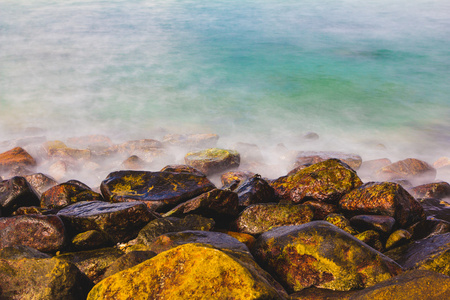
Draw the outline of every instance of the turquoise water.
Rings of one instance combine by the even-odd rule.
[[[449,0],[374,1],[340,0],[232,0],[190,1],[186,0],[124,1],[50,1],[1,0],[0,5],[0,132],[5,139],[12,133],[28,127],[42,127],[55,137],[99,133],[105,133],[122,139],[151,138],[156,129],[163,128],[167,132],[214,132],[226,139],[273,144],[284,143],[301,149],[303,143],[298,137],[313,130],[320,135],[322,143],[314,147],[362,152],[381,142],[396,155],[436,158],[450,153],[450,4]]]

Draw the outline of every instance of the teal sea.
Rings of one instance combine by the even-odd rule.
[[[316,132],[321,137],[314,147],[318,150],[335,150],[356,152],[371,158],[371,150],[383,143],[391,158],[414,157],[432,160],[450,153],[450,0],[219,0],[204,1],[190,0],[0,0],[0,140],[5,140],[29,127],[44,128],[52,138],[102,133],[122,139],[155,138],[158,132],[219,133],[222,142],[240,141],[268,145],[284,144],[295,149],[307,147],[301,137],[308,132]]]

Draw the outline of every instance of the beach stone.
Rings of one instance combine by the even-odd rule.
[[[349,220],[342,215],[337,213],[333,213],[328,215],[324,218],[324,221],[326,221],[334,225],[352,235],[353,235],[357,234],[356,230],[352,227]]]
[[[51,256],[47,254],[37,250],[31,247],[22,245],[16,245],[9,247],[5,247],[1,249],[0,250],[0,259],[13,260],[11,259],[18,260],[16,259],[31,258],[51,258]]]
[[[192,244],[185,244],[160,254],[138,265],[106,278],[97,284],[88,295],[88,300],[101,299],[136,299],[140,297],[144,299],[286,299],[273,285],[268,276],[258,265],[250,260],[243,261],[223,251],[208,246]]]
[[[180,164],[181,165],[168,165],[161,169],[161,172],[165,172],[184,173],[190,173],[199,176],[205,176],[205,174],[204,174],[197,169],[193,167],[188,165],[184,165]]]
[[[258,262],[270,273],[291,293],[313,286],[321,288],[344,291],[368,287],[402,273],[401,267],[392,260],[339,228],[325,221],[314,221],[303,225],[278,227],[262,234],[257,240],[253,248],[253,253]]]
[[[418,186],[408,190],[409,193],[416,198],[434,198],[439,199],[446,198],[450,198],[450,184],[446,182],[434,182],[436,183],[431,183]]]
[[[66,177],[67,174],[69,170],[69,166],[68,163],[62,160],[58,160],[50,165],[48,169],[48,172],[52,178],[53,177],[55,180],[59,181]]]
[[[433,167],[437,169],[450,167],[450,158],[448,157],[440,157],[440,158],[436,160],[433,164]]]
[[[353,227],[360,231],[370,230],[374,230],[384,235],[389,235],[392,231],[396,222],[394,218],[389,216],[381,215],[358,215],[351,218],[350,222]]]
[[[290,225],[298,225],[313,221],[314,213],[310,206],[304,205],[283,204],[275,203],[265,203],[263,204],[257,204],[251,205],[244,209],[236,220],[236,227],[238,232],[250,234],[260,234],[273,228]]]
[[[135,266],[147,260],[156,256],[156,253],[152,251],[131,251],[125,254],[124,254],[117,259],[111,264],[109,266],[104,273],[103,279],[113,275],[117,273]]]
[[[35,159],[26,151],[20,147],[16,147],[0,154],[0,172],[4,172],[9,170],[16,166],[31,167],[35,167],[36,163]]]
[[[386,242],[386,249],[388,250],[393,248],[398,247],[409,242],[410,241],[412,237],[411,233],[404,229],[400,229],[395,231],[389,236],[389,237]]]
[[[54,215],[24,215],[5,218],[0,218],[0,248],[8,247],[18,245],[28,246],[44,252],[53,252],[62,249],[65,243],[65,228],[63,223],[60,218]]]
[[[240,242],[245,244],[249,249],[251,249],[256,240],[252,235],[240,232],[237,232],[225,230],[218,230],[216,231],[221,232],[227,234],[236,239]]]
[[[376,231],[372,230],[367,230],[365,231],[354,235],[355,237],[369,246],[380,252],[384,251],[384,246],[381,240],[380,234]]]
[[[186,164],[198,169],[207,176],[223,172],[227,170],[239,167],[240,161],[240,156],[238,152],[233,150],[228,150],[216,148],[212,148],[196,152],[191,152],[187,154],[184,159]]]
[[[16,210],[21,207],[35,206],[39,206],[39,198],[34,190],[24,177],[17,176],[8,180],[4,180],[0,182],[0,205],[3,216],[9,216]]]
[[[186,214],[197,214],[209,218],[213,218],[217,222],[226,221],[233,217],[237,216],[239,212],[238,207],[239,200],[237,194],[228,190],[214,189],[192,199],[180,204],[168,212],[163,215],[163,217],[181,217]]]
[[[117,243],[127,241],[135,238],[140,230],[149,222],[156,217],[149,211],[144,203],[139,202],[110,203],[99,201],[83,201],[68,206],[60,210],[57,215],[63,220],[67,228],[73,235],[90,230],[97,230],[106,234],[112,242]]]
[[[108,236],[102,232],[97,230],[88,230],[90,231],[83,232],[76,235],[72,240],[72,246],[75,250],[79,251],[90,250],[105,247],[110,243]]]
[[[419,240],[431,236],[439,234],[443,234],[449,232],[450,232],[450,222],[432,217],[427,217],[427,219],[416,223],[412,225],[407,229],[412,235],[412,240]]]
[[[98,249],[87,251],[83,251],[66,253],[62,254],[56,256],[56,258],[63,260],[68,261],[76,265],[81,272],[83,273],[95,284],[101,280],[108,267],[124,254],[123,252],[116,248],[108,248]]]
[[[122,162],[121,167],[128,170],[141,170],[146,168],[147,166],[147,162],[143,160],[136,155],[129,156],[126,160]]]
[[[200,176],[189,173],[130,171],[118,171],[109,174],[106,179],[102,182],[100,188],[105,199],[112,202],[142,201],[148,206],[150,210],[159,211],[170,208],[180,203],[193,198],[215,188],[215,186],[204,176]]]
[[[176,232],[190,230],[201,230],[208,231],[214,228],[215,222],[212,218],[206,218],[198,215],[190,214],[192,215],[187,215],[183,218],[170,217],[166,217],[158,219],[153,220],[146,225],[139,233],[137,238],[137,242],[142,244],[149,245],[159,236],[166,233],[172,232]]]
[[[138,153],[152,152],[156,150],[157,151],[162,148],[163,148],[163,144],[159,141],[152,139],[140,139],[142,140],[137,140],[127,141],[121,144],[112,146],[116,148],[118,153],[124,153],[130,155]]]
[[[228,171],[230,172],[223,173],[221,176],[221,182],[224,190],[226,188],[231,190],[234,191],[239,185],[247,180],[252,177],[256,175],[255,173],[248,171]]]
[[[432,166],[425,162],[417,159],[411,158],[407,158],[409,159],[402,160],[381,168],[376,172],[376,175],[379,180],[386,181],[390,181],[398,179],[406,179],[414,183],[432,182],[436,176],[436,170]]]
[[[252,204],[275,202],[276,198],[274,189],[259,175],[255,175],[241,183],[235,190],[238,196],[239,202],[239,207],[243,208]]]
[[[61,158],[69,158],[77,160],[80,159],[91,159],[91,151],[86,149],[79,149],[71,148],[61,141],[56,140],[54,141],[48,141],[43,144],[43,148],[44,148],[48,156],[54,158],[56,157]]]
[[[362,183],[355,171],[345,164],[336,159],[330,159],[310,166],[290,175],[281,177],[273,181],[271,184],[282,201],[298,203],[311,200],[336,204],[343,195],[360,186]]]
[[[440,200],[442,199],[428,198],[424,198],[419,201],[424,209],[425,213],[428,217],[432,217],[450,222],[450,199],[446,199]]]
[[[399,184],[387,182],[380,183],[376,182],[369,182],[350,192],[343,197],[339,202],[340,209],[352,215],[363,214],[369,214],[386,215],[395,218],[396,222],[403,228],[421,220],[425,219],[425,214],[421,204],[404,189]]]
[[[433,300],[450,299],[450,277],[434,272],[426,270],[413,270],[411,271],[405,272],[397,276],[360,291],[356,292],[350,296],[349,300],[374,300],[397,299],[424,300],[422,299]]]
[[[93,284],[74,264],[57,258],[26,258],[17,260],[11,259],[0,259],[0,275],[1,299],[21,299],[25,300],[40,299],[65,300],[74,300],[85,299]]]
[[[163,137],[163,144],[169,146],[175,146],[184,147],[190,149],[199,149],[210,148],[215,147],[219,138],[218,134],[168,134]]]
[[[88,149],[92,151],[101,152],[114,145],[114,144],[111,139],[107,136],[103,135],[85,135],[87,136],[72,137],[67,139],[67,144],[70,146],[82,149]]]
[[[64,183],[54,186],[50,188],[41,195],[40,206],[43,208],[55,208],[59,209],[75,203],[86,201],[104,201],[102,195],[93,191],[87,186],[81,183],[77,183],[73,181],[69,181]]]
[[[328,160],[329,159],[339,159],[350,167],[354,170],[358,170],[362,162],[362,158],[356,154],[349,154],[340,152],[326,151],[301,151],[297,153],[295,162],[292,168],[296,168],[303,165],[307,165],[307,166]]]
[[[314,211],[314,220],[322,220],[328,215],[332,213],[337,213],[338,209],[337,205],[327,203],[318,201],[307,201],[302,204],[312,207]]]
[[[365,161],[363,161],[359,169],[358,170],[358,175],[362,176],[363,177],[367,176],[368,177],[373,177],[376,172],[377,171],[381,168],[389,165],[393,163],[392,162],[391,160],[387,158],[380,158],[382,159],[377,159]]]
[[[27,181],[33,188],[39,197],[47,190],[53,186],[57,185],[58,183],[57,181],[50,177],[42,173],[35,173],[33,174],[24,176]]]

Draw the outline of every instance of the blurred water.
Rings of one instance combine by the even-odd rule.
[[[450,2],[446,0],[379,0],[375,1],[339,0],[213,0],[209,1],[179,0],[121,0],[111,1],[1,0],[0,5],[0,128],[1,140],[27,127],[42,127],[55,137],[102,133],[126,139],[148,137],[157,128],[163,128],[170,132],[217,132],[223,140],[238,140],[269,144],[284,143],[301,149],[304,145],[298,137],[309,131],[317,132],[321,137],[320,150],[348,150],[372,156],[370,150],[378,143],[385,144],[392,157],[423,157],[430,159],[449,154],[450,138]]]

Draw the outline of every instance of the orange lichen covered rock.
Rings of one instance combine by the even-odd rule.
[[[222,172],[230,169],[239,167],[240,161],[240,156],[238,152],[233,150],[228,150],[216,148],[211,148],[206,150],[195,152],[191,152],[185,155],[185,163],[199,170],[206,175],[210,175]]]
[[[425,162],[417,159],[410,158],[402,160],[383,167],[376,172],[376,175],[379,180],[388,181],[406,179],[412,182],[417,183],[424,183],[432,182],[435,178],[436,174],[436,170],[432,166]]]
[[[10,150],[0,154],[0,172],[2,172],[10,169],[16,166],[35,166],[36,162],[32,156],[22,148],[21,147],[17,147]]]

